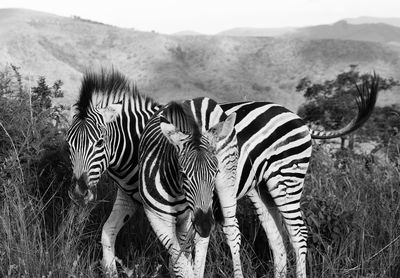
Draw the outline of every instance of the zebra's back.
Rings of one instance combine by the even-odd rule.
[[[288,169],[294,165],[304,163],[308,164],[311,153],[311,139],[308,128],[302,119],[289,110],[277,104],[266,102],[241,102],[220,105],[227,115],[234,112],[237,114],[235,126],[237,135],[239,154],[236,182],[238,187],[237,196],[239,198],[243,197],[250,189],[263,181],[267,181],[277,175],[285,175],[285,169]],[[304,173],[296,173],[304,178],[306,168]]]

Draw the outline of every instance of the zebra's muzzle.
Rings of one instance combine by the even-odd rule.
[[[194,227],[196,231],[200,236],[204,238],[208,237],[215,223],[214,218],[211,207],[207,212],[205,212],[201,209],[196,209],[194,213],[194,217],[193,221]]]
[[[72,179],[72,183],[73,189],[69,190],[68,195],[69,193],[69,196],[72,200],[73,201],[79,205],[86,205],[90,202],[94,201],[96,198],[96,194],[95,187],[88,187],[87,184],[87,176],[88,175],[84,174],[78,179],[77,180],[74,176]]]

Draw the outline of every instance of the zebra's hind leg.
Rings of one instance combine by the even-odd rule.
[[[118,189],[116,199],[114,203],[112,211],[104,225],[102,230],[101,241],[103,253],[102,264],[103,269],[108,277],[118,277],[116,265],[115,248],[115,242],[117,235],[123,226],[130,218],[134,213],[137,207],[137,206],[128,195],[127,195],[120,189]]]
[[[282,235],[283,233],[278,210],[276,207],[270,206],[267,202],[266,198],[261,198],[260,193],[257,188],[253,188],[247,195],[249,197],[255,208],[259,219],[264,230],[267,236],[270,248],[273,254],[274,266],[274,278],[282,278],[286,277],[287,273],[287,256]]]
[[[169,215],[165,214],[162,215],[155,212],[151,209],[145,206],[144,209],[151,226],[157,237],[167,250],[170,256],[169,258],[169,262],[171,277],[182,278],[194,278],[192,263],[189,259],[185,256],[184,251],[181,247],[177,234],[176,227],[177,221],[176,217]]]
[[[300,199],[302,194],[303,182],[302,174],[298,174],[297,177],[293,176],[289,178],[285,178],[284,176],[277,176],[276,179],[268,181],[268,187],[271,188],[270,193],[282,217],[289,235],[290,242],[295,253],[296,259],[296,278],[306,278],[306,264],[307,242],[307,228],[303,219],[303,215],[300,206]]]

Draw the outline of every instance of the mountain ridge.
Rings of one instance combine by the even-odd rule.
[[[144,32],[112,26],[72,17],[62,17],[23,10],[18,16],[18,11],[12,10],[13,15],[1,18],[5,24],[0,24],[0,63],[11,63],[20,67],[23,75],[32,80],[41,75],[47,77],[50,83],[60,78],[64,83],[65,98],[61,101],[69,105],[76,100],[82,75],[86,70],[113,67],[119,70],[137,83],[140,91],[162,103],[172,100],[191,98],[199,96],[208,96],[220,101],[260,100],[277,102],[295,111],[304,100],[301,94],[295,92],[296,84],[302,78],[309,75],[316,83],[333,77],[353,64],[358,64],[361,71],[371,72],[375,70],[384,76],[400,79],[400,48],[394,45],[373,42],[321,39],[317,40],[295,37],[239,37],[200,35],[179,36],[158,34],[154,32]],[[392,96],[383,101],[400,103],[400,99],[396,99]]]
[[[375,23],[382,23],[398,27],[400,27],[400,17],[377,17],[365,16],[362,16],[354,18],[349,18],[343,19],[346,21],[351,24],[356,24]]]

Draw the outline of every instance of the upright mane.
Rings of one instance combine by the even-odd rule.
[[[78,118],[82,119],[86,118],[91,106],[101,104],[102,107],[106,107],[108,104],[122,102],[125,97],[132,97],[137,98],[141,97],[135,84],[118,71],[113,69],[109,70],[101,69],[100,72],[89,71],[84,74],[81,85],[79,98],[75,105],[77,109],[77,114]],[[147,101],[157,104],[154,100],[148,97],[142,97]]]
[[[163,110],[162,115],[182,132],[186,134],[192,134],[192,142],[196,145],[200,144],[201,133],[201,129],[195,119],[193,114],[188,105],[187,105],[173,101],[168,103]]]

